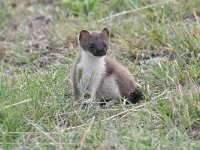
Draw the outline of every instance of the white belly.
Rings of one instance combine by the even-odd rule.
[[[100,84],[102,78],[103,78],[105,71],[105,62],[104,57],[99,58],[92,56],[87,52],[82,52],[82,58],[80,62],[77,66],[77,78],[78,83],[77,85],[81,93],[82,92],[88,91],[91,96],[95,94]],[[78,75],[81,74],[81,76]],[[79,73],[80,72],[82,73]],[[81,79],[78,79],[79,78]]]
[[[102,71],[98,69],[91,66],[92,67],[85,67],[80,65],[80,66],[77,71],[79,72],[79,69],[83,71],[80,71],[81,76],[78,83],[78,88],[79,86],[80,91],[88,91],[91,95],[92,91],[97,90],[97,87],[98,89],[100,83],[103,76],[103,75]],[[78,77],[76,78],[79,78],[79,74]]]

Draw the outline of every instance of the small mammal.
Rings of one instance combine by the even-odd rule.
[[[101,31],[97,31],[89,32],[85,30],[80,31],[79,38],[79,45],[78,49],[79,55],[77,60],[74,66],[73,73],[73,86],[74,96],[77,97],[83,92],[87,91],[91,95],[90,102],[99,102],[103,100],[107,101],[114,100],[119,102],[120,98],[121,97],[125,98],[132,103],[136,102],[142,98],[142,93],[134,80],[134,79],[129,71],[115,60],[106,56],[109,44],[109,31],[106,27]]]

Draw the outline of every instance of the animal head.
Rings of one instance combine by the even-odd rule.
[[[105,27],[102,31],[94,32],[96,31],[90,32],[89,32],[86,30],[82,30],[79,35],[79,42],[80,46],[84,51],[88,51],[89,52],[93,55],[99,57],[106,55],[108,49],[109,41],[109,30],[106,28]]]

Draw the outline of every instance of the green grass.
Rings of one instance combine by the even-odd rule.
[[[108,16],[127,10],[135,9],[159,2],[159,0],[118,0],[114,1],[90,0],[86,3],[79,1],[57,1],[53,2],[40,0],[30,1],[21,1],[17,3],[13,0],[8,0],[0,4],[0,44],[6,48],[6,53],[0,63],[0,149],[108,149],[179,149],[189,149],[194,150],[200,148],[200,54],[200,32],[199,27],[200,19],[199,0],[193,1],[178,1],[156,6],[101,22],[99,20]],[[81,109],[81,99],[74,101],[71,77],[73,64],[77,56],[77,38],[80,30],[84,29],[91,30],[100,30],[105,27],[109,28],[111,41],[109,55],[116,58],[129,69],[138,80],[145,94],[145,101],[134,105],[115,105],[108,109],[94,108]]]

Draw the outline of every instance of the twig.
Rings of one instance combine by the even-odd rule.
[[[155,100],[161,97],[168,92],[167,91],[166,89],[164,92],[152,98],[154,100]]]
[[[41,132],[1,132],[1,134],[13,134],[11,135],[15,134],[18,135],[23,134],[21,135],[26,134],[41,134]],[[46,133],[54,135],[55,133],[55,135],[62,134],[59,132],[46,132]],[[64,133],[67,134],[71,134],[69,133]]]
[[[103,120],[104,121],[102,122],[107,121],[116,117],[124,114],[128,112],[133,111],[142,107],[146,107],[145,106],[153,103],[157,101],[150,101],[152,102],[145,103],[136,107],[134,107],[125,111],[119,113],[107,118]]]
[[[113,18],[128,14],[144,10],[150,8],[160,5],[165,4],[171,2],[175,2],[170,0],[169,1],[165,1],[157,3],[152,4],[142,7],[130,10],[120,12],[113,15],[111,15],[107,17],[103,18],[97,22],[102,22]]]
[[[110,108],[111,109],[107,108],[109,109],[99,109],[95,111],[98,112],[103,112],[101,111],[106,112],[113,111],[111,112],[116,111],[117,111],[120,109],[116,109],[112,108],[114,109]],[[62,113],[58,113],[52,116],[59,116],[72,114],[76,113],[73,111],[69,111],[71,112]],[[100,103],[97,102],[93,104],[102,104],[99,102]],[[79,112],[84,112],[84,110],[80,110]]]
[[[193,8],[193,13],[195,18],[198,25],[199,27],[200,25],[200,23],[197,15],[195,10]]]
[[[28,146],[32,145],[36,145],[35,143],[27,143],[29,144],[25,143],[21,142],[22,143],[16,143],[12,142],[14,143],[10,142],[0,142],[1,147],[3,145],[27,145],[27,148],[25,149],[30,149],[30,147]],[[74,143],[70,143],[62,142],[63,143],[58,143],[58,145],[66,145],[64,146],[69,145],[75,146],[78,144]],[[50,145],[49,144],[48,142],[37,142],[37,145]],[[22,146],[23,148],[25,147],[23,146]]]
[[[32,100],[30,99],[26,99],[28,100],[25,100],[18,102],[14,104],[8,105],[2,108],[3,109],[5,109],[18,105],[29,102],[30,101]]]

